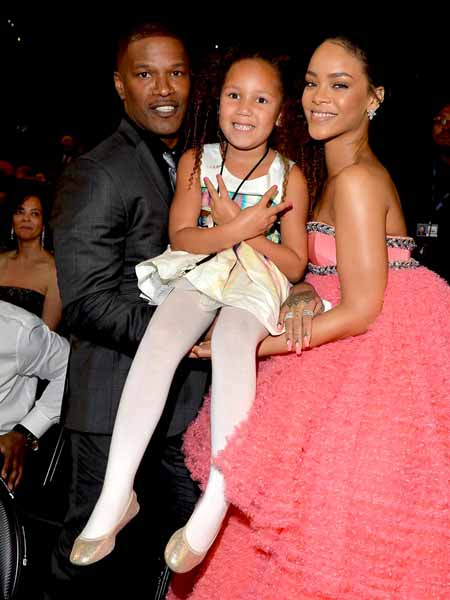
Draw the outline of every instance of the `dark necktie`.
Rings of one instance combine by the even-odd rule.
[[[168,166],[169,177],[173,191],[175,191],[176,183],[176,164],[173,156],[171,152],[169,151],[165,151],[167,152],[163,152],[163,157]]]

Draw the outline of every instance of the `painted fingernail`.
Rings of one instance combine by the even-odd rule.
[[[295,351],[298,357],[301,354],[302,350],[301,344],[297,341],[295,345]]]
[[[288,351],[291,351],[292,349],[292,342],[290,339],[287,341],[287,345]]]

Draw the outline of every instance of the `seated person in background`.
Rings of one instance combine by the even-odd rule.
[[[44,247],[46,236],[45,204],[44,200],[45,190],[36,183],[22,183],[15,188],[11,195],[11,242],[13,249],[0,254],[0,299],[22,307],[42,318],[50,329],[55,330],[60,322],[62,311],[54,258]]]
[[[72,133],[64,132],[55,143],[55,147],[48,158],[45,163],[45,171],[48,181],[53,184],[57,181],[65,168],[77,157],[84,153],[83,145],[78,137]]]
[[[0,159],[0,174],[4,176],[13,178],[15,175],[15,169],[13,164],[8,160]]]
[[[447,249],[448,233],[450,221],[450,102],[446,102],[440,109],[433,118],[432,135],[433,142],[432,159],[432,188],[429,202],[420,207],[420,211],[417,215],[417,221],[415,235],[417,246],[417,258],[421,264],[431,269],[450,282],[450,264],[447,258]]]
[[[27,448],[37,449],[38,440],[51,426],[59,421],[70,345],[66,339],[51,331],[41,319],[17,306],[0,300],[0,464],[2,464],[0,475],[13,491],[21,481]],[[38,378],[50,380],[41,397],[36,401],[36,390]]]
[[[80,142],[74,135],[70,134],[65,134],[60,138],[61,160],[61,165],[65,166],[71,162],[74,158],[82,154],[83,150]]]

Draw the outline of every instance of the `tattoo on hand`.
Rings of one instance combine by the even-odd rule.
[[[304,292],[296,293],[289,296],[286,301],[286,305],[290,308],[298,305],[302,302],[306,303],[311,302],[314,298],[314,294],[308,291],[309,292]]]

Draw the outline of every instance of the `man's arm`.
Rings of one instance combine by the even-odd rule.
[[[135,302],[120,295],[119,288],[123,274],[126,239],[128,231],[127,221],[133,217],[127,214],[126,207],[120,192],[109,174],[96,162],[86,159],[80,159],[66,171],[59,184],[55,204],[54,233],[56,262],[65,318],[71,331],[77,336],[133,356],[154,309],[140,301],[137,286]]]
[[[23,377],[39,377],[50,380],[45,391],[27,415],[21,420],[17,431],[13,430],[0,436],[0,453],[3,457],[1,476],[5,479],[10,489],[14,490],[20,482],[22,477],[27,445],[27,431],[37,439],[59,420],[64,389],[69,350],[69,344],[65,339],[53,332],[39,319],[33,320],[29,327],[23,327],[18,333],[17,342],[15,351],[17,368],[17,374]]]
[[[39,438],[55,423],[59,421],[64,390],[69,351],[69,344],[66,339],[53,332],[42,322],[28,330],[24,329],[20,332],[17,349],[18,374],[27,377],[38,377],[49,381],[43,393],[29,413],[19,423],[32,433],[35,437]]]

